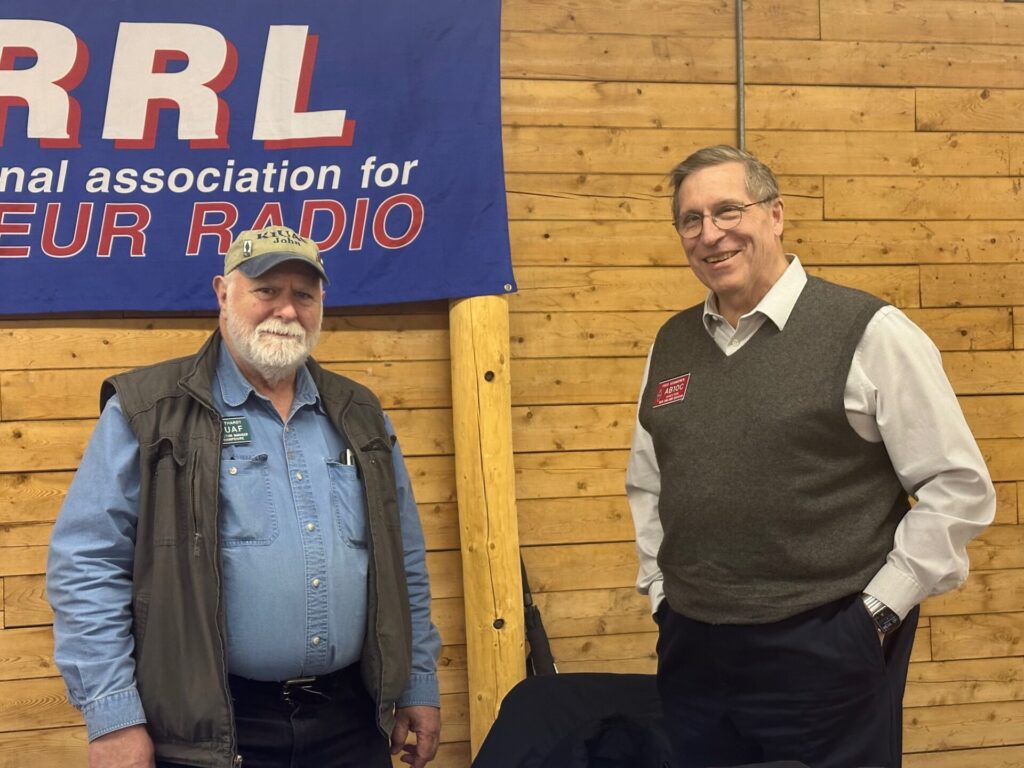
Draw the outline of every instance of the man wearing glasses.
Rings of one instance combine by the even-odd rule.
[[[901,311],[873,296],[807,276],[797,257],[783,249],[784,204],[772,171],[745,151],[717,145],[699,150],[673,168],[673,220],[692,271],[709,290],[705,302],[671,317],[655,338],[644,374],[626,484],[637,533],[639,591],[649,595],[658,629],[658,686],[679,767],[727,766],[773,760],[798,760],[816,768],[899,767],[901,758],[902,698],[921,600],[957,587],[967,576],[966,544],[993,519],[995,489],[932,343]]]

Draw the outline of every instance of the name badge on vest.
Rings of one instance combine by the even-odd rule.
[[[683,375],[662,381],[658,383],[654,398],[653,407],[656,408],[665,405],[683,400],[685,396],[690,376],[690,372]]]
[[[231,445],[248,444],[251,440],[250,429],[247,417],[241,416],[239,417],[226,417],[222,419],[222,445]]]

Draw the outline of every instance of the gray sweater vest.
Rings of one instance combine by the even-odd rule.
[[[652,436],[661,475],[659,513],[665,536],[658,557],[667,598],[673,610],[703,622],[753,624],[777,621],[862,590],[883,564],[909,503],[882,444],[864,441],[849,425],[842,400],[852,358],[869,319],[885,304],[875,297],[810,277],[782,333],[769,319],[737,353],[727,357],[709,336],[702,323],[702,305],[681,312],[664,324],[655,341],[647,384],[640,405],[640,422]],[[681,399],[678,378],[689,373]]]

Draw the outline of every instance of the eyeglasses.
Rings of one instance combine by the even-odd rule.
[[[721,230],[729,230],[735,228],[740,222],[744,212],[747,208],[773,200],[776,196],[770,196],[761,200],[742,205],[729,204],[723,206],[710,214],[699,214],[692,212],[685,215],[681,220],[676,222],[676,229],[681,236],[689,238],[695,237],[701,234],[705,218],[709,216],[716,227]]]

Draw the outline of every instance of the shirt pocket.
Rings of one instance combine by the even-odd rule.
[[[363,487],[358,475],[356,466],[343,464],[335,460],[327,459],[326,463],[331,485],[331,505],[337,531],[347,546],[359,549],[367,549],[367,515]]]
[[[220,483],[221,513],[221,542],[223,547],[262,546],[272,544],[279,534],[278,523],[272,495],[267,454],[244,455],[236,454],[231,457],[222,459]]]

